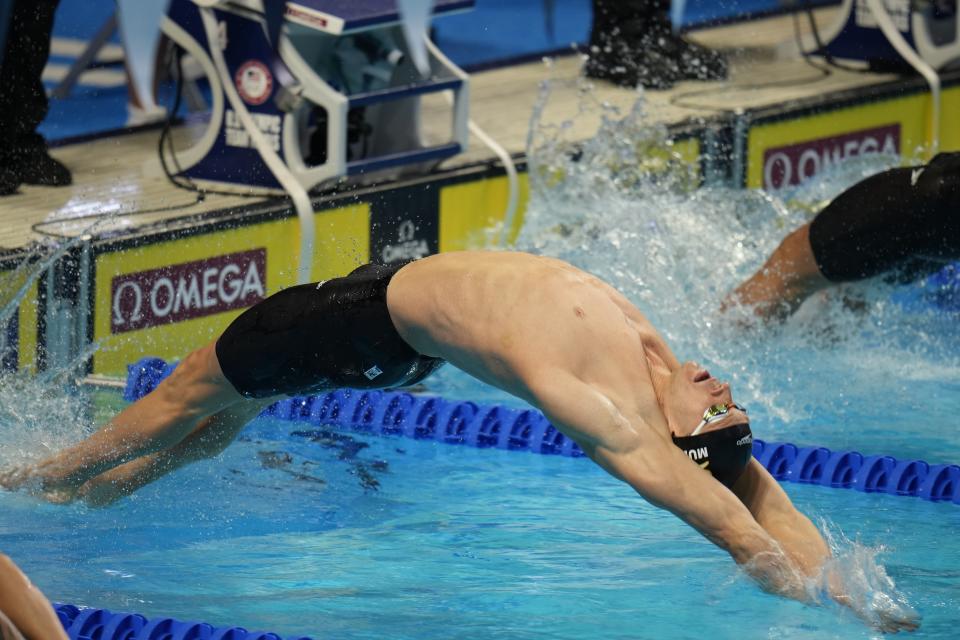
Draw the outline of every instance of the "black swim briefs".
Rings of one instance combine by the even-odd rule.
[[[939,154],[927,166],[892,169],[867,178],[841,194],[816,217],[810,226],[810,242],[817,265],[824,276],[834,282],[852,281],[890,272],[906,282],[939,270],[946,261],[960,258],[960,153]]]
[[[445,361],[420,354],[404,342],[394,327],[387,308],[386,291],[391,278],[405,263],[387,266],[370,264],[360,267],[344,277],[285,289],[248,309],[231,324],[216,343],[216,353],[224,375],[242,395],[253,398],[262,398],[280,394],[299,395],[340,387],[367,389],[403,386],[419,382],[439,367]]]

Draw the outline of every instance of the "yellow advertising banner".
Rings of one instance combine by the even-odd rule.
[[[943,91],[941,106],[941,140],[940,149],[944,151],[960,151],[960,86],[954,86]]]
[[[872,153],[899,154],[907,160],[923,160],[929,137],[930,94],[917,94],[905,97],[864,103],[848,107],[792,117],[788,113],[783,120],[753,125],[748,132],[746,183],[747,188],[775,189],[795,185],[845,159]]]
[[[695,164],[699,162],[700,154],[701,151],[699,138],[692,137],[675,140],[672,146],[674,151],[690,164]]]
[[[37,366],[37,347],[39,320],[38,313],[39,283],[35,280],[18,308],[18,343],[17,347],[18,353],[18,367],[25,371],[35,371]]]
[[[297,218],[285,218],[100,253],[95,262],[94,340],[99,344],[93,363],[93,373],[126,377],[126,365],[148,355],[174,360],[216,338],[223,329],[244,309],[287,286],[295,284],[299,254],[299,224]],[[370,204],[363,203],[320,212],[315,217],[316,229],[311,280],[321,280],[339,276],[369,260]]]
[[[0,340],[0,370],[34,370],[36,366],[38,325],[38,299],[39,293],[37,268],[31,269],[29,264],[0,271],[0,311],[6,312],[0,319],[0,331],[4,332]],[[23,291],[23,297],[15,307],[16,298]]]
[[[529,196],[529,182],[527,172],[518,173],[518,197],[512,224],[506,239],[502,238],[509,192],[509,184],[506,176],[487,178],[441,187],[439,205],[439,252],[484,248],[514,241],[521,227]]]

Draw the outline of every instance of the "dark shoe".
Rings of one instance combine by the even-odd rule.
[[[715,50],[700,45],[680,37],[671,34],[665,48],[670,51],[677,61],[681,77],[686,80],[713,81],[725,80],[728,76],[728,63],[725,55]]]
[[[72,176],[68,168],[59,161],[49,155],[48,151],[44,148],[34,148],[18,152],[10,161],[23,183],[34,185],[53,186],[66,186],[72,184]]]
[[[728,64],[723,54],[686,40],[673,32],[668,23],[656,18],[629,20],[621,26],[615,26],[604,32],[595,29],[591,35],[590,56],[585,69],[587,77],[607,80],[622,86],[642,86],[652,89],[668,89],[681,80],[722,80],[728,76]]]
[[[21,183],[21,181],[15,171],[6,166],[0,166],[0,196],[13,194],[17,191]]]
[[[605,80],[624,87],[635,87],[639,85],[649,89],[670,89],[682,76],[678,63],[674,56],[666,55],[661,47],[649,45],[650,38],[629,38],[625,32],[615,27],[608,33],[599,35],[590,45],[588,61],[585,66],[585,74],[591,78]]]

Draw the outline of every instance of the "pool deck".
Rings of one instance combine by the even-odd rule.
[[[20,194],[0,198],[0,215],[5,222],[0,230],[0,251],[17,252],[47,234],[71,236],[90,231],[90,224],[97,222],[93,235],[123,235],[125,231],[174,219],[189,226],[191,217],[224,214],[264,199],[239,196],[213,195],[198,203],[194,194],[171,185],[160,169],[156,151],[159,131],[155,129],[57,148],[52,153],[74,171],[74,184],[66,188],[22,187]],[[673,126],[704,121],[750,110],[781,107],[785,104],[823,101],[826,96],[846,94],[866,87],[884,85],[898,80],[892,75],[855,73],[836,69],[827,76],[808,65],[796,52],[793,17],[783,16],[696,32],[695,40],[729,52],[732,69],[729,83],[681,83],[672,90],[644,92],[651,119]],[[549,66],[540,61],[475,73],[471,77],[471,118],[515,157],[523,158],[532,110],[537,101],[540,83],[549,78],[564,81],[576,79],[583,60],[578,54],[555,59]],[[576,113],[579,97],[575,82],[555,82],[545,119],[568,119]],[[442,163],[440,170],[452,170],[482,163],[495,164],[492,152],[474,137],[468,150]],[[594,82],[593,98],[627,110],[638,97],[637,91],[619,88],[604,82]],[[422,105],[425,138],[440,135],[430,123],[439,122],[445,127],[448,108],[439,97],[427,97]],[[587,139],[594,133],[600,120],[595,113],[575,119],[570,135],[576,139]],[[817,11],[817,19],[823,28],[834,19],[835,8]],[[183,126],[174,133],[180,144],[192,131]],[[807,20],[799,20],[801,32],[807,31]]]

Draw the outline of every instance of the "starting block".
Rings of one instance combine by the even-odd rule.
[[[930,67],[940,70],[955,63],[960,64],[960,15],[957,0],[881,0],[894,24],[905,40]],[[863,61],[878,69],[902,67],[906,64],[901,56],[882,33],[874,16],[865,0],[844,0],[840,9],[838,18],[830,30],[823,35],[823,50],[811,52],[815,55],[827,55],[842,59]]]
[[[206,129],[189,147],[175,152],[177,174],[219,187],[275,191],[283,189],[275,174],[278,161],[305,190],[349,176],[405,167],[426,168],[465,149],[468,141],[469,77],[425,38],[428,72],[423,74],[422,51],[411,51],[396,4],[393,0],[173,0],[161,25],[162,32],[197,62],[211,85],[211,111]],[[420,135],[419,99],[424,93],[453,92],[449,138],[435,145],[425,146]],[[435,0],[434,15],[471,9],[474,0]]]

